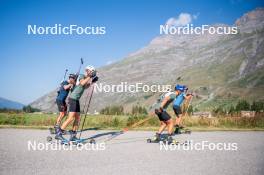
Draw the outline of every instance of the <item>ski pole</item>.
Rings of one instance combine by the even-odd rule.
[[[193,96],[191,96],[190,102],[189,102],[186,110],[184,116],[185,118],[187,111],[188,113],[188,110],[193,98]]]
[[[81,60],[79,68],[76,74],[76,79],[77,81],[80,73],[81,67],[82,66],[84,62],[83,63],[83,58],[81,58]]]
[[[128,127],[123,129],[124,133],[126,130],[127,132],[129,128],[131,128],[129,129],[134,128],[144,123],[152,118],[152,116],[150,116],[146,118],[139,121],[135,123],[131,126],[128,128]]]
[[[68,69],[66,69],[65,72],[63,80],[64,82],[68,71]]]
[[[85,100],[84,107],[82,111],[84,114],[85,112],[85,111],[88,99],[89,95],[90,95],[89,90],[88,88],[86,98]],[[80,124],[79,122],[77,130],[79,129]],[[80,121],[81,123],[81,119],[80,117]],[[90,100],[89,99],[89,101],[90,101]],[[85,113],[85,115],[86,115],[86,114]],[[81,131],[82,133],[82,130]],[[80,137],[79,136],[79,138],[80,138]]]
[[[81,130],[80,133],[79,138],[80,140],[83,129],[86,119],[89,108],[93,94],[94,88],[94,84],[91,84],[92,88],[91,86],[92,89],[89,100],[85,113],[84,120],[82,124]],[[88,92],[87,96],[87,98],[89,94]]]

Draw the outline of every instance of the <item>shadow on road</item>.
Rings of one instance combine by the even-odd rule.
[[[116,137],[124,133],[122,132],[124,131],[117,131],[113,132],[114,131],[110,132],[106,132],[97,134],[87,138],[84,138],[84,140],[92,139],[99,138],[105,136],[109,136],[107,135],[111,136],[109,137],[104,141],[108,141],[111,140]]]

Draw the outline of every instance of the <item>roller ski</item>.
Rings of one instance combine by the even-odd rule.
[[[157,133],[155,136],[155,137],[147,139],[147,143],[161,143],[161,142],[169,144],[179,144],[179,142],[175,139],[171,137],[173,136],[161,137],[161,135]]]
[[[175,135],[182,134],[191,134],[191,130],[186,128],[182,126],[176,126],[174,133]]]
[[[52,143],[61,143],[61,144],[67,141],[67,139],[61,136],[57,136],[57,134],[54,139],[52,136],[49,136],[46,138],[47,142]]]
[[[52,127],[54,128],[50,128],[48,129],[51,135],[52,135],[56,134],[57,126]],[[63,130],[62,135],[71,135],[72,134],[72,130]],[[92,130],[96,130],[100,129],[96,127],[94,128],[88,128],[82,131],[84,131]],[[76,131],[79,133],[80,131],[81,133],[81,130]]]
[[[153,138],[149,138],[147,139],[147,143],[158,143],[162,141],[162,139],[160,134],[156,133],[156,134]]]
[[[77,139],[77,138],[73,140],[66,140],[66,139],[60,142],[63,144],[68,145],[72,144],[71,145],[86,144],[86,143],[95,144],[96,143],[94,139]]]
[[[56,135],[54,140],[52,136],[48,136],[47,138],[47,142],[51,143],[56,142],[62,144],[68,145],[71,144],[75,145],[82,144],[90,143],[91,144],[95,144],[96,142],[94,138],[92,137],[83,139],[73,138],[67,139],[62,136],[58,136]]]
[[[75,144],[73,145],[82,144],[80,143],[84,144],[86,143],[95,144],[95,142],[94,138],[90,137],[92,138],[80,139],[76,137],[77,133],[77,131],[71,131],[70,133],[70,137],[71,138],[67,139],[62,136],[65,131],[64,131],[59,128],[58,129],[56,132],[57,132],[55,136],[55,140],[56,140],[62,144]],[[48,142],[52,142],[52,140],[53,140],[51,136],[48,136],[47,139]]]
[[[57,133],[58,131],[56,130],[58,130],[57,126],[54,126],[54,128],[49,128],[49,131],[51,135],[53,135]],[[73,131],[71,130],[63,130],[62,133],[62,135],[71,135]]]
[[[89,144],[94,144],[96,143],[94,139],[92,138],[87,138],[83,139],[81,138],[77,138],[76,135],[77,132],[76,132],[72,134],[69,140],[65,139],[60,142],[63,144],[67,144],[65,145],[71,144],[75,145],[82,144],[91,143]]]
[[[180,133],[181,134],[191,134],[191,130],[186,128],[185,130],[185,128],[181,130]]]

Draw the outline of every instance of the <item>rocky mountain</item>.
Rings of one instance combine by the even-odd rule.
[[[22,109],[24,105],[20,103],[16,102],[3,98],[0,97],[0,109],[6,108],[9,109]]]
[[[216,105],[221,104],[234,103],[239,99],[257,100],[264,99],[264,19],[264,8],[259,8],[245,14],[235,22],[234,26],[238,26],[239,34],[229,35],[206,34],[202,35],[162,35],[155,38],[145,47],[118,62],[99,68],[100,84],[117,85],[121,82],[127,82],[131,84],[141,83],[146,84],[174,85],[180,83],[188,85],[197,95],[194,101],[195,107],[203,109],[213,108]],[[92,110],[99,110],[106,106],[118,104],[123,105],[126,109],[130,109],[132,105],[138,104],[148,106],[153,103],[160,93],[145,92],[133,93],[126,92],[124,93],[114,93],[96,92],[91,105]],[[57,111],[53,100],[56,96],[56,90],[33,102],[31,105],[44,111]],[[81,104],[84,104],[84,98],[81,98]],[[218,25],[211,25],[215,27]]]

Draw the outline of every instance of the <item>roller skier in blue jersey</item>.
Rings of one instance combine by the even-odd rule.
[[[191,94],[187,94],[188,88],[186,86],[182,85],[176,85],[176,94],[177,96],[173,102],[173,109],[175,113],[176,116],[175,125],[176,128],[174,133],[176,134],[180,134],[180,129],[182,126],[181,127],[182,113],[181,106],[184,101],[185,100],[189,100],[191,99],[193,95]]]

